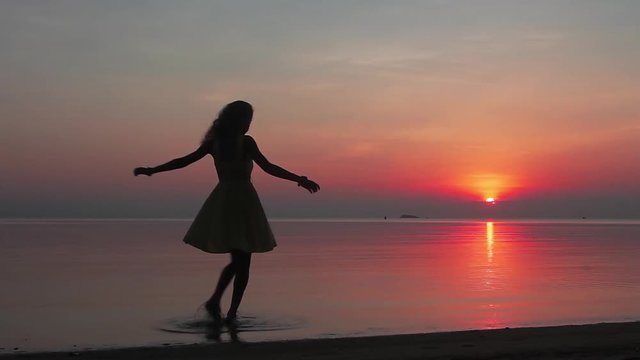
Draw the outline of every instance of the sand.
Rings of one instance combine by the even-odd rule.
[[[253,359],[276,359],[280,360],[295,359],[313,360],[358,359],[572,359],[640,359],[640,322],[631,322],[568,326],[466,331],[455,332],[351,338],[304,340],[253,343],[220,343],[157,347],[148,347],[91,351],[12,355],[0,357],[4,359],[68,359],[74,357],[85,359],[150,359],[157,360],[180,359],[232,359],[236,360]]]

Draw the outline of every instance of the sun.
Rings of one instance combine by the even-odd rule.
[[[499,203],[498,199],[506,198],[516,186],[516,184],[513,176],[511,175],[496,173],[477,173],[461,178],[460,185],[465,188],[465,192],[472,196],[476,201],[479,199],[486,204],[495,205]]]

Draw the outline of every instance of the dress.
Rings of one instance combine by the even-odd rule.
[[[241,250],[249,253],[270,251],[277,245],[257,193],[250,180],[253,163],[252,159],[241,159],[237,160],[216,161],[216,169],[218,174],[219,182],[204,203],[195,218],[184,238],[184,242],[208,253],[227,253],[233,250]]]

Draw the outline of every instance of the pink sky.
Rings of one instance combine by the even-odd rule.
[[[636,200],[640,198],[640,76],[636,18],[640,8],[636,3],[585,1],[573,6],[553,1],[527,2],[493,1],[480,6],[475,2],[421,2],[305,3],[284,7],[228,2],[200,4],[69,2],[15,2],[0,3],[3,56],[0,60],[2,143],[0,200],[10,205],[1,209],[0,216],[191,216],[216,181],[210,158],[187,169],[146,179],[130,177],[132,167],[158,164],[193,151],[218,109],[230,100],[246,99],[257,109],[250,133],[273,162],[318,181],[323,191],[311,197],[292,184],[268,178],[256,171],[255,182],[272,216],[379,216],[409,211],[431,216],[483,216],[467,203],[491,196],[510,203],[512,213],[503,208],[503,216],[544,216],[545,205],[549,216],[578,216],[582,212],[603,217],[640,217]]]

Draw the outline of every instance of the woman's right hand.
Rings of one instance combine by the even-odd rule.
[[[146,167],[138,167],[133,170],[134,176],[143,175],[151,176],[153,173],[152,168]]]

